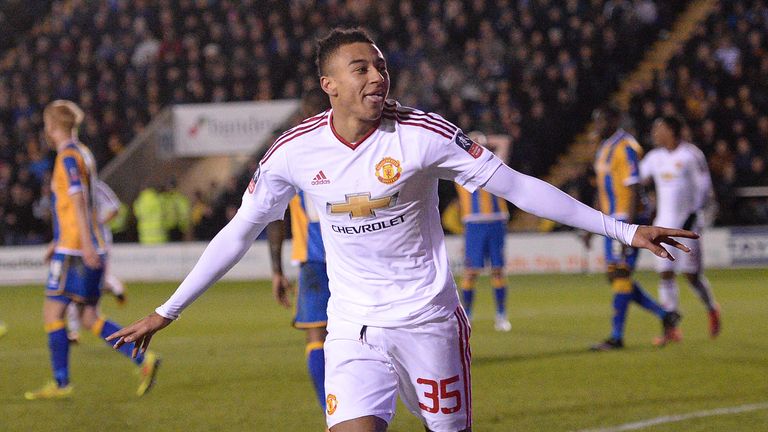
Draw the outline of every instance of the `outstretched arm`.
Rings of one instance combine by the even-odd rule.
[[[193,269],[170,298],[153,313],[138,321],[107,337],[108,342],[116,339],[115,348],[119,348],[122,344],[135,342],[134,357],[140,352],[146,351],[153,334],[171,323],[181,312],[185,308],[201,295],[238,262],[251,246],[258,235],[264,228],[266,224],[254,224],[237,214],[214,238],[209,244]]]
[[[660,244],[665,243],[688,253],[688,248],[670,237],[698,238],[697,234],[684,230],[634,225],[621,222],[583,204],[548,183],[518,172],[505,165],[501,165],[482,188],[493,194],[502,197],[523,210],[541,217],[615,239],[627,245],[644,248],[663,258],[674,259]]]

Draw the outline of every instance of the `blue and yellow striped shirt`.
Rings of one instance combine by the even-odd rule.
[[[479,222],[502,221],[508,221],[509,215],[506,201],[479,188],[473,193],[468,192],[467,190],[457,184],[456,187],[458,194],[462,220],[464,222]]]
[[[639,182],[639,161],[642,156],[643,152],[641,147],[634,137],[620,128],[610,137],[603,142],[596,154],[595,169],[597,179],[599,207],[602,212],[625,221],[631,212],[632,200],[632,192],[631,187]]]
[[[291,214],[291,226],[293,239],[292,248],[292,261],[302,263],[309,261],[316,262],[325,262],[325,253],[318,216],[315,210],[305,198],[303,191],[300,191],[290,202],[289,207]]]
[[[95,205],[95,191],[93,185],[96,178],[96,167],[94,158],[88,147],[78,142],[72,141],[60,150],[55,159],[51,187],[51,201],[53,225],[53,237],[56,252],[72,255],[80,255],[83,248],[73,196],[83,194],[85,198],[86,224],[90,233],[90,238],[97,252],[103,252],[104,243],[97,217]]]

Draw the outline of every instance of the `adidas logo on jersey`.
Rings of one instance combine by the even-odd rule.
[[[311,183],[311,185],[317,185],[330,184],[331,182],[325,175],[322,170],[318,172],[318,173],[313,179]]]

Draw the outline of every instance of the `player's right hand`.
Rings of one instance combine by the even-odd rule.
[[[292,305],[290,298],[293,291],[293,287],[286,277],[281,274],[274,274],[272,280],[272,289],[275,300],[281,305],[289,309]]]
[[[687,230],[666,228],[654,226],[646,226],[642,225],[638,227],[630,245],[634,247],[648,249],[657,256],[674,261],[675,259],[661,244],[666,244],[687,253],[690,252],[690,248],[671,237],[677,237],[695,239],[699,238],[698,234]]]
[[[155,312],[142,319],[106,337],[106,341],[111,341],[117,339],[112,348],[118,349],[126,343],[135,343],[132,353],[132,357],[136,358],[139,353],[145,353],[152,337],[156,332],[164,328],[170,324],[172,320],[161,316]]]

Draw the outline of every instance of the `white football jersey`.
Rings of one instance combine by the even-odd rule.
[[[114,192],[106,183],[99,179],[94,180],[95,194],[95,203],[97,211],[97,218],[102,230],[102,234],[106,245],[111,245],[113,241],[112,232],[110,228],[107,224],[103,223],[107,216],[120,209],[121,203]]]
[[[365,138],[353,144],[338,136],[331,125],[332,110],[308,119],[280,136],[263,158],[243,198],[239,215],[254,223],[264,223],[282,217],[289,200],[301,189],[318,212],[326,253],[330,290],[329,313],[363,325],[391,327],[420,323],[441,316],[451,316],[459,303],[453,276],[450,271],[438,207],[438,178],[454,181],[471,191],[484,184],[502,163],[488,150],[473,142],[459,129],[438,115],[403,107],[393,101],[387,101],[380,123]]]
[[[639,167],[640,175],[643,180],[653,178],[656,190],[656,217],[654,221],[654,225],[676,228],[681,228],[688,216],[699,210],[705,205],[712,186],[710,175],[705,157],[699,148],[692,144],[682,141],[673,152],[663,148],[657,148],[649,152],[641,161]]]

